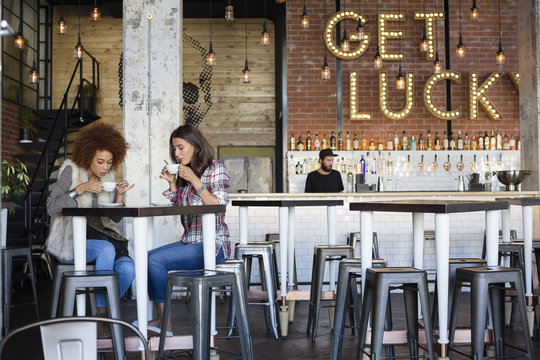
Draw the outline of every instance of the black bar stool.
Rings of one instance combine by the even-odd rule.
[[[60,300],[61,291],[63,275],[66,272],[70,271],[74,271],[74,265],[70,264],[65,264],[57,263],[55,266],[54,275],[53,292],[53,296],[51,304],[50,315],[51,319],[57,317],[57,311]],[[92,314],[96,314],[96,309],[95,294],[91,292],[90,298]],[[96,270],[94,265],[87,265],[87,270],[92,271]]]
[[[307,329],[306,334],[307,332],[308,337],[311,331],[311,341],[314,342],[316,338],[320,309],[323,307],[321,298],[322,294],[324,275],[325,264],[327,261],[340,260],[344,258],[354,258],[354,251],[352,246],[348,245],[316,245],[314,249],[310,295],[309,311]]]
[[[484,345],[486,317],[488,306],[488,297],[491,301],[491,308],[496,356],[501,359],[505,354],[504,309],[505,283],[514,283],[516,293],[526,346],[526,350],[518,349],[524,352],[523,357],[532,360],[532,347],[526,311],[526,306],[521,271],[517,269],[497,266],[488,267],[460,268],[456,270],[456,282],[453,296],[454,300],[451,315],[449,335],[449,350],[474,359],[484,359]],[[457,350],[454,345],[454,340],[462,283],[471,282],[471,332],[472,348],[470,356]]]
[[[370,315],[372,320],[371,345],[371,351],[369,355],[372,360],[377,360],[389,357],[383,357],[382,353],[385,319],[390,288],[390,284],[401,284],[404,294],[408,334],[408,344],[411,357],[425,357],[435,360],[433,331],[431,323],[429,297],[426,271],[410,267],[388,267],[386,268],[367,268],[365,283],[365,291],[363,299],[360,324],[357,359],[361,359],[365,351],[364,349]],[[418,356],[418,297],[420,301],[424,320],[424,325],[428,354],[424,356]]]
[[[333,334],[331,359],[336,360],[341,358],[341,352],[343,341],[346,316],[348,312],[354,335],[354,324],[360,324],[360,307],[358,301],[358,291],[357,280],[362,276],[361,259],[344,259],[340,260],[336,293],[336,297],[335,314],[333,328]],[[383,259],[374,259],[372,263],[373,267],[387,267],[387,262]],[[387,313],[385,330],[390,330],[392,326],[391,313]]]
[[[247,296],[238,284],[237,277],[235,273],[209,270],[173,271],[168,273],[163,315],[161,329],[166,329],[170,310],[172,290],[174,286],[187,287],[192,294],[191,302],[193,344],[193,360],[204,360],[209,359],[210,353],[211,295],[213,288],[231,286],[236,309],[236,319],[240,336],[243,359],[253,360],[253,350],[249,325],[249,317],[247,309]],[[162,358],[164,350],[166,331],[161,331],[158,356],[158,360]]]

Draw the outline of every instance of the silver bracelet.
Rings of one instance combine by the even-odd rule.
[[[77,189],[74,189],[69,192],[69,196],[73,199],[77,199],[75,198],[79,197],[79,195],[77,191],[75,190]]]

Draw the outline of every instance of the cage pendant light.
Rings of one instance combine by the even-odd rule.
[[[216,64],[216,59],[214,51],[213,53],[212,38],[212,24],[213,20],[212,11],[212,0],[209,0],[210,6],[209,5],[210,11],[210,36],[209,51],[206,57],[206,64],[209,66],[215,66]]]
[[[84,56],[84,49],[81,42],[80,29],[80,0],[79,0],[78,7],[78,40],[74,50],[74,58],[78,60],[82,59]]]
[[[470,9],[471,20],[474,22],[478,21],[479,15],[479,9],[476,5],[476,0],[473,0],[473,3],[471,8]]]
[[[68,29],[64,19],[63,4],[63,0],[61,3],[60,13],[60,17],[58,23],[57,21],[57,26],[58,34],[60,35],[64,35],[67,31]]]
[[[97,6],[97,0],[94,0],[94,6],[92,11],[90,15],[90,21],[96,22],[100,21],[101,17],[100,11],[99,10]]]
[[[33,63],[33,65],[29,73],[29,83],[32,84],[38,84],[39,80],[39,75],[36,66],[36,62],[34,58]]]
[[[307,13],[306,4],[304,0],[303,11],[303,12],[301,16],[301,28],[304,29],[309,29],[309,17]]]
[[[429,44],[426,33],[425,26],[423,28],[422,37],[420,43],[420,52],[423,53],[427,53],[427,52],[429,49]],[[423,11],[425,14],[425,0],[423,2]]]
[[[350,51],[351,48],[349,39],[347,33],[347,31],[345,27],[345,23],[343,23],[344,28],[343,32],[343,36],[341,40],[341,49],[346,52]],[[346,9],[346,1],[344,0],[343,4],[343,8]]]
[[[438,74],[441,73],[442,69],[442,65],[439,58],[438,48],[437,33],[437,25],[435,21],[434,28],[434,40],[436,44],[436,48],[435,59],[433,63],[433,72],[434,74]]]
[[[499,40],[498,49],[496,57],[496,63],[499,67],[500,66],[504,65],[505,61],[505,57],[504,52],[502,48],[502,43],[501,22],[501,11],[500,0],[498,2],[498,22],[499,36]]]
[[[459,40],[458,44],[456,48],[456,54],[458,58],[464,58],[465,56],[465,47],[462,40],[462,36],[461,17],[461,0],[459,0],[458,4],[459,30]]]
[[[19,49],[19,50],[23,50],[25,45],[25,42],[23,37],[22,24],[22,19],[19,25],[18,30],[16,37],[16,38],[14,41],[15,47]]]
[[[270,36],[267,29],[266,14],[266,0],[264,0],[263,4],[264,8],[264,17],[263,30],[261,33],[260,44],[263,46],[269,46],[270,44]]]
[[[377,41],[376,51],[373,62],[375,70],[376,69],[381,69],[383,65],[383,61],[382,56],[381,56],[379,47],[378,40]],[[376,10],[377,24],[378,22],[378,0],[377,0],[376,5]]]
[[[399,65],[399,69],[398,74],[396,78],[396,88],[399,90],[404,90],[405,88],[405,77],[403,76],[402,69],[402,63],[400,59]],[[400,34],[401,30],[401,22],[398,22],[398,31]],[[401,36],[399,39],[399,51],[401,54]],[[398,15],[401,11],[400,4],[400,1],[398,1]]]
[[[321,71],[321,79],[324,81],[330,80],[331,76],[331,72],[330,68],[328,64],[327,57],[327,50],[325,45],[325,53],[324,62]],[[326,6],[326,0],[324,0],[324,16],[326,16],[327,9]]]
[[[356,32],[357,38],[358,40],[362,40],[364,37],[365,33],[363,24],[360,17],[359,18],[357,23]],[[359,5],[358,3],[359,10],[359,14],[361,14],[361,1],[359,0]]]
[[[244,0],[245,4],[245,56],[245,66],[243,70],[242,71],[242,82],[246,84],[251,82],[251,72],[248,65],[248,59],[247,46],[248,42],[247,21],[247,0]]]
[[[227,0],[227,3],[225,7],[225,19],[227,22],[231,22],[234,21],[234,8],[231,0]]]

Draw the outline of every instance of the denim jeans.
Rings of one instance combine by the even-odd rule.
[[[98,240],[88,239],[86,242],[86,259],[87,263],[95,262],[95,270],[112,270],[118,275],[119,291],[121,297],[127,290],[133,281],[135,276],[134,263],[132,259],[125,256],[115,260],[116,255],[114,246],[109,242],[105,240]],[[106,307],[106,300],[104,294],[96,294],[96,307]],[[59,259],[61,263],[73,264],[73,261],[64,261]]]
[[[204,268],[203,243],[187,244],[179,241],[151,250],[148,254],[149,285],[148,288],[150,299],[158,303],[163,303],[166,289],[168,271],[175,270],[192,270]],[[226,260],[222,249],[221,248],[216,256],[216,264],[221,264]]]

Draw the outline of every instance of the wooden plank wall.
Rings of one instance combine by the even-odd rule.
[[[198,106],[198,111],[206,113],[199,126],[216,150],[218,146],[275,146],[275,103],[274,50],[273,46],[263,47],[257,43],[262,29],[263,19],[247,19],[248,40],[247,44],[249,65],[252,72],[252,84],[241,83],[241,72],[244,67],[246,41],[244,20],[240,19],[229,25],[222,18],[213,20],[213,46],[217,59],[217,65],[212,69],[209,97],[211,105],[205,102],[205,94],[201,90],[200,75],[204,68],[203,61],[209,42],[209,19],[184,19],[184,83],[190,83],[198,87],[199,97],[196,104],[183,104],[191,107]],[[118,86],[118,65],[122,48],[122,19],[115,19],[103,13],[101,22],[93,23],[88,20],[91,7],[81,7],[81,37],[83,46],[101,63],[101,81],[97,106],[97,112],[104,121],[121,129],[123,120],[123,111],[119,105]],[[53,42],[53,102],[55,109],[59,106],[75,65],[73,52],[78,33],[77,7],[64,7],[64,17],[69,27],[69,32],[61,37],[54,31]],[[85,76],[90,78],[90,60],[85,63]],[[273,40],[273,24],[268,21],[268,29]],[[59,19],[58,6],[53,19]],[[76,87],[70,95],[70,99],[74,98]]]

